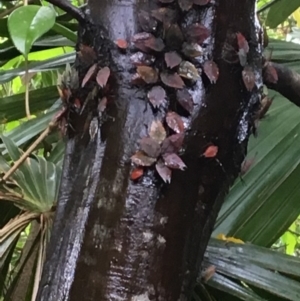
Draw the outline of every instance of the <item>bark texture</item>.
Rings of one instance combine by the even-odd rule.
[[[268,88],[272,89],[278,92],[295,104],[295,105],[300,106],[300,75],[294,71],[286,67],[279,64],[275,63],[268,62],[265,68],[263,69],[264,73],[264,82]],[[270,67],[275,69],[277,79],[275,80],[267,74]]]
[[[195,5],[187,12],[181,12],[176,2],[169,7],[176,10],[178,27],[183,31],[190,25],[198,23],[204,24],[211,32],[210,36],[203,44],[203,55],[193,61],[199,72],[205,60],[214,60],[219,69],[219,79],[212,85],[204,74],[197,82],[185,83],[189,92],[193,97],[194,109],[188,118],[181,158],[187,167],[184,171],[173,171],[170,184],[165,184],[159,177],[154,167],[146,168],[142,177],[136,181],[129,180],[132,167],[130,158],[139,148],[139,140],[148,135],[149,128],[154,120],[160,120],[163,124],[168,110],[176,110],[174,103],[174,89],[166,87],[168,101],[167,106],[155,110],[147,99],[149,85],[133,85],[131,79],[136,71],[130,59],[133,50],[120,51],[114,42],[118,39],[130,40],[134,34],[142,32],[139,22],[139,13],[169,6],[156,1],[113,0],[89,1],[86,17],[88,21],[82,27],[79,34],[79,44],[89,45],[96,51],[98,67],[110,67],[109,88],[100,91],[95,99],[106,96],[108,100],[105,116],[100,114],[99,130],[92,140],[88,130],[91,119],[99,115],[96,100],[89,101],[82,114],[71,111],[69,117],[73,130],[69,130],[62,181],[54,226],[37,300],[42,301],[82,300],[121,301],[182,301],[190,299],[209,238],[216,218],[228,189],[238,174],[246,153],[248,138],[253,129],[254,117],[260,103],[262,56],[260,29],[256,21],[255,0],[241,0],[212,1],[206,6]],[[255,87],[249,92],[242,81],[243,68],[238,61],[236,35],[239,31],[246,38],[250,48],[247,58],[247,63],[255,73]],[[92,80],[82,89],[73,92],[83,105],[94,84]],[[81,82],[89,67],[79,58],[76,64]],[[218,146],[217,157],[206,158],[203,154],[209,145]],[[158,30],[154,36],[164,38],[164,30]],[[155,54],[158,61],[162,54]]]

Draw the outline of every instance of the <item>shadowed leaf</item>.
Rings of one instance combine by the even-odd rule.
[[[170,27],[166,30],[166,34],[165,38],[166,44],[169,48],[173,50],[182,48],[181,47],[183,42],[184,42],[184,38],[181,30],[178,24],[173,24],[169,26]]]

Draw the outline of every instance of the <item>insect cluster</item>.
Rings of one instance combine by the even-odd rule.
[[[79,89],[79,83],[78,72],[74,69],[67,65],[66,69],[63,74],[58,76],[58,84],[57,86],[60,97],[63,103],[63,107],[57,114],[54,118],[55,120],[59,121],[59,128],[62,135],[65,136],[69,126],[73,129],[72,125],[68,123],[68,119],[70,111],[76,111],[80,106],[80,102],[78,98],[73,97],[74,90]]]
[[[81,115],[90,101],[96,100],[97,104],[97,115],[92,118],[87,118],[84,130],[88,126],[90,136],[92,141],[99,128],[99,118],[106,109],[107,101],[106,95],[108,94],[109,87],[107,83],[110,76],[110,69],[106,67],[101,68],[95,63],[96,59],[96,54],[91,47],[84,45],[80,45],[80,50],[78,53],[79,58],[84,64],[88,66],[87,71],[80,82],[77,70],[68,66],[62,75],[58,78],[58,89],[60,97],[63,103],[63,108],[54,118],[59,121],[59,125],[61,132],[64,136],[69,128],[75,131],[73,126],[69,121],[69,114],[72,112],[78,115]],[[90,92],[84,98],[79,95],[84,93],[79,93],[79,89],[84,88],[88,83],[92,83],[89,87]]]
[[[138,151],[132,156],[131,160],[136,167],[131,174],[131,179],[136,180],[143,175],[145,167],[155,166],[157,172],[165,182],[170,182],[173,169],[183,170],[187,167],[179,155],[183,142],[185,132],[189,124],[189,117],[194,111],[193,89],[198,81],[202,80],[202,76],[206,77],[211,84],[217,83],[219,70],[215,62],[207,58],[206,49],[206,43],[211,34],[210,29],[199,22],[199,11],[203,8],[207,9],[212,4],[210,0],[159,0],[157,6],[148,10],[142,10],[137,14],[141,31],[134,35],[130,41],[120,39],[114,42],[121,51],[125,51],[132,46],[134,50],[130,58],[135,70],[131,81],[133,85],[144,85],[147,90],[147,100],[155,111],[165,112],[163,120],[154,120],[150,126],[148,136],[141,139]],[[217,146],[209,145],[202,155],[207,158],[216,156],[218,150]],[[189,19],[189,14],[194,16]]]

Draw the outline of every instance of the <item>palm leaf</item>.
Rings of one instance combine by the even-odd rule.
[[[2,123],[5,123],[16,120],[26,117],[25,107],[24,102],[25,97],[25,93],[21,93],[12,96],[4,97],[0,100],[0,120],[2,120]],[[33,115],[45,110],[46,110],[58,100],[58,94],[56,86],[51,86],[49,87],[41,88],[36,90],[30,91],[29,95],[30,103],[30,110]]]
[[[273,251],[269,249],[249,244],[235,244],[213,239],[212,238],[205,254],[204,266],[214,265],[216,269],[216,274],[206,283],[210,287],[232,294],[242,300],[269,300],[259,295],[261,290],[273,297],[295,301],[300,300],[300,259]]]
[[[56,203],[61,173],[61,165],[48,161],[42,157],[33,155],[27,158],[13,174],[10,179],[0,186],[0,212],[1,210],[1,200],[9,201],[22,210],[21,214],[12,219],[0,229],[0,269],[7,267],[12,258],[11,254],[14,249],[22,231],[37,219],[39,220],[38,227],[32,227],[22,253],[15,266],[14,270],[7,274],[4,300],[8,300],[15,299],[21,292],[30,294],[30,299],[35,296],[42,269],[43,261],[44,263],[46,245],[49,240],[49,235],[52,224],[53,212],[53,207]],[[12,161],[17,161],[23,153],[10,138],[2,135],[1,139]],[[0,156],[0,172],[5,173],[10,169],[10,163],[2,156]]]
[[[73,63],[75,59],[75,55],[74,51],[69,53],[65,54],[47,60],[36,62],[30,63],[28,67],[28,72],[30,73],[44,71],[54,70],[63,67],[67,64],[69,63]],[[21,76],[25,74],[25,70],[24,66],[19,68],[15,68],[10,70],[0,71],[0,84],[10,81],[16,77]]]

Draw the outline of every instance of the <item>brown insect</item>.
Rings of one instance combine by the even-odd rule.
[[[201,277],[203,282],[206,283],[213,277],[216,272],[216,266],[212,265],[208,266],[202,273],[202,277]]]

